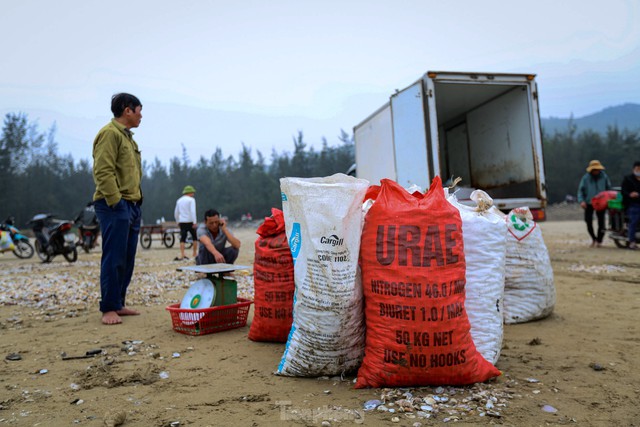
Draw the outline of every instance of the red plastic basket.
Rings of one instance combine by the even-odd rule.
[[[198,309],[181,309],[179,304],[168,305],[165,310],[169,311],[172,319],[173,329],[177,332],[195,336],[208,334],[246,326],[250,305],[254,302],[247,299],[237,298],[238,302],[234,304]]]

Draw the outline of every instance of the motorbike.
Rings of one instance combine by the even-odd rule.
[[[58,220],[54,219],[54,215],[48,213],[46,214],[36,214],[29,222],[35,236],[35,252],[43,263],[49,263],[56,255],[63,255],[68,262],[75,262],[77,259],[76,236],[72,231],[72,222],[64,220]]]
[[[86,206],[78,215],[74,221],[74,223],[78,226],[79,238],[76,245],[81,247],[87,253],[89,253],[91,249],[95,248],[97,243],[97,239],[100,234],[100,226],[94,208],[93,202],[89,202]]]
[[[28,237],[20,233],[20,232],[15,226],[15,218],[11,216],[12,217],[7,218],[4,223],[0,224],[0,230],[8,232],[14,244],[13,253],[19,258],[24,259],[28,259],[32,257],[34,253],[34,249],[30,242]]]
[[[622,197],[620,192],[618,192],[618,196],[614,199],[608,202],[609,230],[609,237],[613,240],[615,245],[619,248],[627,248],[629,244],[628,237],[628,231],[629,219],[622,204]],[[635,242],[640,244],[640,230],[637,230],[635,234]]]

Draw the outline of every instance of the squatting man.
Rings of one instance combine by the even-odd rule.
[[[213,209],[208,209],[204,215],[204,224],[199,227],[197,233],[198,239],[200,243],[198,254],[196,261],[197,265],[221,263],[233,264],[238,256],[241,243],[228,228],[226,220],[220,217],[219,212]],[[227,242],[231,245],[226,247]]]

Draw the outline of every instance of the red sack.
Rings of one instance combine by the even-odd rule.
[[[440,178],[436,177],[426,195],[418,193],[410,194],[394,181],[384,179],[377,199],[365,217],[360,256],[365,303],[366,339],[365,356],[357,376],[356,388],[440,385],[461,385],[485,381],[501,373],[477,352],[470,334],[470,326],[464,306],[465,296],[465,264],[461,220],[458,210],[446,201]]]
[[[370,199],[372,200],[376,200],[378,196],[381,189],[381,187],[377,185],[370,185],[368,188],[364,198],[365,201]]]
[[[267,217],[257,231],[258,237],[255,243],[254,274],[254,315],[248,337],[254,341],[286,342],[292,325],[293,297],[295,288],[293,262],[285,231],[285,224],[282,210],[272,208],[272,217]]]
[[[616,199],[617,195],[617,191],[607,190],[599,193],[591,199],[591,203],[595,211],[605,211],[608,207],[608,201],[611,200]]]

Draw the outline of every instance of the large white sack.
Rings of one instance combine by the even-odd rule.
[[[556,300],[556,294],[552,269],[548,251],[543,239],[542,232],[535,222],[529,208],[524,207],[514,209],[504,218],[508,228],[505,285],[504,310],[504,319],[506,324],[521,323],[543,318],[552,313]]]
[[[284,178],[280,180],[286,231],[294,262],[295,285],[293,322],[284,353],[276,373],[291,376],[310,376],[337,375],[354,370],[359,366],[363,358],[365,341],[363,310],[363,294],[358,267],[358,262],[363,221],[362,204],[369,182],[342,174],[338,174],[325,178]]]
[[[455,195],[448,196],[448,200],[461,214],[466,266],[466,295],[465,306],[471,327],[470,332],[476,348],[487,361],[495,364],[499,358],[503,339],[503,308],[505,273],[507,227],[503,217],[491,209],[493,201],[488,194],[480,190],[474,190],[470,197],[476,204],[475,208],[459,203]]]

